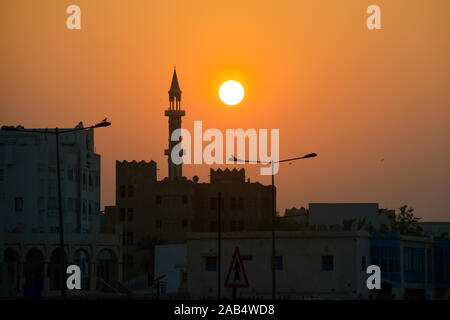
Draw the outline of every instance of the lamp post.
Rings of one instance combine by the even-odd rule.
[[[64,240],[63,218],[62,203],[61,189],[60,166],[59,143],[59,135],[61,134],[92,129],[102,127],[107,127],[112,124],[105,119],[101,122],[96,124],[88,127],[68,129],[66,130],[60,131],[59,128],[55,128],[54,131],[49,131],[48,129],[38,130],[31,130],[23,129],[19,127],[9,126],[2,126],[2,130],[7,131],[12,131],[24,133],[32,133],[51,134],[55,134],[56,144],[56,153],[57,175],[58,197],[59,230],[59,234],[60,254],[61,258],[60,265],[60,275],[61,295],[63,299],[66,299],[66,286],[64,282],[65,272],[66,274],[64,257],[65,259]]]
[[[218,300],[220,300],[221,296],[221,247],[221,192],[218,192],[218,269],[217,267],[218,275]]]
[[[275,260],[275,234],[276,212],[276,203],[274,179],[274,163],[281,163],[291,161],[316,157],[318,155],[315,153],[311,153],[303,156],[286,159],[282,160],[274,161],[273,160],[269,161],[262,161],[258,160],[254,161],[248,160],[242,160],[237,158],[232,155],[230,160],[240,162],[248,163],[267,164],[271,164],[272,173],[271,177],[272,197],[272,224],[271,228],[272,238],[271,261],[272,283],[272,299],[276,299],[276,283]]]

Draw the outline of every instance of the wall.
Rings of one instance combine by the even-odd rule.
[[[160,280],[166,283],[166,293],[168,294],[179,293],[187,290],[185,280],[187,269],[187,244],[169,244],[167,245],[157,245],[155,248],[155,253],[154,270],[155,278],[165,275],[166,276]]]
[[[365,286],[366,273],[361,268],[361,255],[369,256],[369,237],[368,233],[342,232],[276,232],[276,256],[283,256],[283,270],[276,270],[277,292],[278,296],[294,299],[329,298],[362,298],[367,297],[368,291]],[[271,270],[271,234],[267,232],[255,232],[249,233],[223,233],[222,246],[222,282],[224,282],[236,246],[238,246],[242,256],[248,256],[244,263],[250,287],[237,290],[238,297],[247,297],[270,298],[272,289]],[[217,272],[211,272],[205,271],[205,256],[217,256],[217,234],[211,233],[190,233],[188,239],[188,286],[191,297],[198,299],[217,296]],[[332,255],[334,259],[334,270],[322,270],[322,256]],[[230,298],[232,294],[232,289],[223,288],[222,293],[224,297]]]

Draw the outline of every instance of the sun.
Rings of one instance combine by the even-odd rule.
[[[230,105],[235,105],[242,101],[242,100],[244,96],[244,89],[240,83],[236,81],[232,80],[231,80],[224,82],[221,86],[219,90],[219,96],[220,98],[225,104]]]

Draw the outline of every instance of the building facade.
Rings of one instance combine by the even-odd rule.
[[[277,297],[287,299],[450,299],[449,239],[402,236],[395,234],[382,234],[363,231],[299,231],[295,232],[277,231],[275,260]],[[271,276],[271,234],[267,232],[235,232],[222,234],[221,279],[224,284],[235,248],[239,248],[250,287],[237,289],[237,298],[270,299],[272,287]],[[191,299],[217,298],[217,233],[193,233],[188,235],[187,248],[187,269],[188,291]],[[381,290],[368,290],[366,283],[369,276],[366,272],[368,265],[378,265],[381,270]],[[222,297],[232,298],[232,289],[222,287]]]
[[[258,183],[245,181],[245,170],[211,170],[210,174],[211,180],[204,183],[191,180],[155,180],[156,163],[134,162],[116,162],[116,206],[105,207],[106,225],[111,226],[118,224],[123,224],[123,245],[124,255],[123,260],[126,279],[134,277],[146,272],[153,272],[153,253],[151,245],[167,243],[185,243],[188,232],[213,232],[218,230],[218,193],[221,192],[221,228],[224,232],[256,230],[270,221],[272,211],[271,187],[262,185]]]
[[[45,134],[45,130],[37,129],[32,132],[22,132],[18,131],[0,131],[0,203],[2,222],[3,247],[1,253],[3,261],[3,273],[6,280],[2,284],[2,295],[7,298],[35,295],[47,296],[58,295],[61,285],[60,274],[61,253],[59,247],[59,212],[57,187],[56,140],[54,134]],[[100,211],[100,155],[94,152],[94,130],[60,133],[60,161],[61,197],[64,226],[65,250],[65,264],[79,264],[83,275],[83,293],[95,291],[101,286],[98,282],[113,282],[120,278],[120,266],[118,262],[122,254],[120,226],[114,226],[108,234],[102,232],[102,223],[104,214]],[[82,122],[75,128],[83,128]]]
[[[23,133],[15,131],[0,131],[0,189],[2,206],[4,214],[4,232],[56,232],[59,226],[58,213],[57,181],[56,166],[56,143],[54,134],[46,134],[37,130],[36,133]],[[65,225],[64,230],[68,232],[86,232],[90,230],[99,230],[100,198],[100,156],[94,152],[94,130],[73,132],[60,135],[60,166],[62,201]],[[83,126],[81,122],[77,127]]]
[[[365,283],[366,271],[362,264],[368,257],[370,245],[369,234],[364,232],[284,232],[276,232],[276,244],[275,261],[277,298],[292,299],[363,299],[368,297],[369,293]],[[221,279],[224,284],[235,248],[239,248],[250,287],[237,289],[237,298],[271,299],[272,295],[271,258],[271,232],[238,232],[236,233],[224,233],[222,237],[221,262]],[[187,244],[188,260],[188,287],[191,298],[196,299],[212,298],[217,296],[217,234],[211,233],[194,233],[189,235]],[[232,298],[232,288],[222,288],[222,297],[227,298]]]

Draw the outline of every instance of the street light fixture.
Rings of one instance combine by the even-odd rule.
[[[61,183],[60,172],[59,140],[59,135],[61,134],[78,131],[82,131],[102,127],[107,127],[112,124],[105,118],[103,121],[91,126],[87,127],[82,127],[64,130],[60,132],[59,128],[55,128],[54,131],[49,131],[48,129],[38,130],[40,129],[30,130],[24,129],[20,126],[15,127],[13,126],[2,126],[2,131],[12,131],[24,133],[32,133],[51,134],[55,134],[56,144],[56,152],[57,174],[58,196],[59,226],[59,236],[60,248],[61,264],[60,275],[61,295],[63,299],[66,299],[66,287],[64,281],[64,276],[66,272],[64,264],[65,253],[64,246],[63,214],[62,209]]]
[[[276,283],[275,260],[275,228],[276,212],[275,197],[274,174],[274,163],[280,163],[297,160],[310,158],[317,157],[317,153],[311,153],[298,157],[275,161],[262,161],[258,160],[254,161],[250,160],[243,160],[236,158],[233,154],[228,160],[239,162],[249,163],[266,164],[270,164],[272,169],[272,228],[272,251],[271,255],[272,287],[272,299],[276,299]]]

